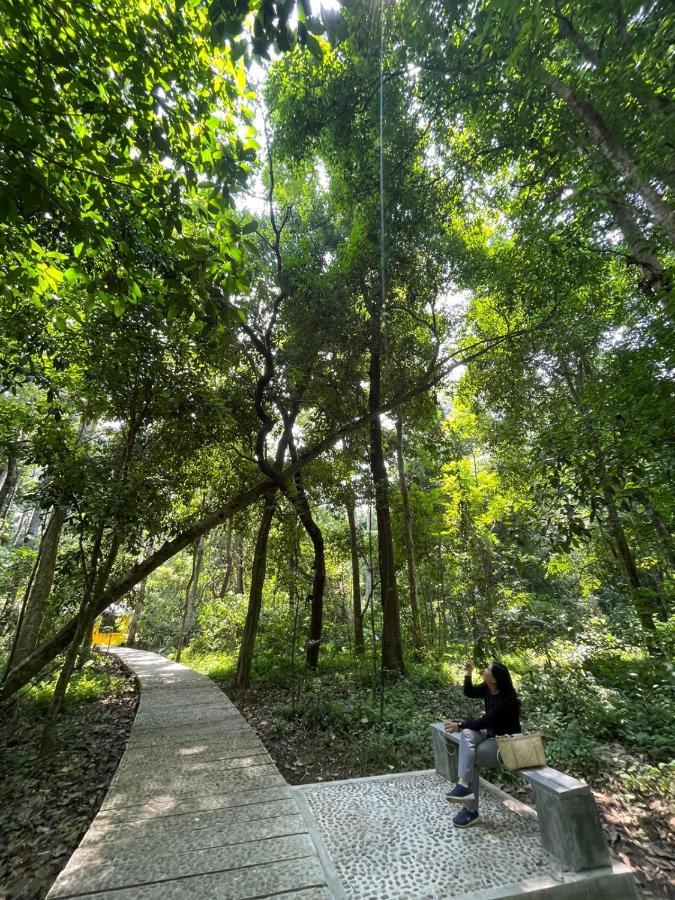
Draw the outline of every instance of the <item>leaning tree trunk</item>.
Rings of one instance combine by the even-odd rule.
[[[276,492],[266,495],[261,519],[256,540],[251,578],[247,615],[239,653],[235,678],[235,686],[239,688],[245,688],[249,686],[251,669],[262,604],[262,596],[266,573],[267,551],[268,541],[277,501]]]
[[[55,507],[40,544],[37,565],[32,583],[28,593],[19,625],[16,639],[8,668],[18,665],[34,651],[37,646],[46,604],[52,589],[60,539],[66,516],[66,510],[62,507]]]
[[[355,639],[354,643],[356,656],[360,657],[364,656],[365,650],[363,623],[363,614],[361,601],[360,578],[360,571],[354,497],[349,496],[346,503],[347,515],[349,525],[350,547],[352,574],[352,595],[354,630]]]
[[[598,147],[620,178],[628,184],[642,200],[652,215],[654,222],[663,229],[671,241],[675,242],[675,213],[668,203],[641,173],[638,163],[622,146],[599,112],[588,99],[580,94],[563,81],[541,66],[537,66],[536,70],[551,92],[565,103],[575,116],[582,121]]]
[[[389,486],[383,448],[381,419],[378,411],[381,403],[381,346],[382,342],[381,319],[381,307],[376,303],[371,312],[371,344],[369,376],[370,448],[369,459],[372,478],[374,483],[376,516],[378,531],[378,558],[380,578],[380,595],[383,614],[382,637],[382,670],[401,673],[405,672],[401,634],[399,598],[395,574],[393,540],[389,499]]]
[[[422,629],[417,586],[417,575],[413,541],[412,520],[408,490],[405,472],[403,449],[403,433],[402,416],[399,409],[396,420],[397,448],[397,460],[404,521],[404,530],[408,576],[413,632],[413,642],[417,657],[423,648]]]
[[[197,592],[202,565],[204,548],[204,536],[202,535],[195,544],[193,555],[191,572],[186,591],[181,627],[178,638],[176,652],[176,661],[180,662],[182,652],[190,632],[194,625],[195,608]]]

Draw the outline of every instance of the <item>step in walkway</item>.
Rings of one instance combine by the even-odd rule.
[[[81,843],[50,890],[48,900],[82,897],[98,900],[251,900],[259,898],[282,900],[330,900],[343,896],[303,798],[285,782],[259,738],[223,692],[206,677],[156,654],[121,647],[114,652],[138,677],[142,694],[127,748],[100,810]]]

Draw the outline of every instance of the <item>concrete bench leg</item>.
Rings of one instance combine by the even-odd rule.
[[[531,783],[534,791],[542,844],[549,852],[560,860],[563,869],[579,872],[611,866],[611,862],[597,807],[590,789],[569,794],[557,794],[536,783]]]
[[[450,782],[455,783],[458,777],[458,747],[457,743],[448,738],[444,732],[441,725],[437,723],[430,726],[433,746],[435,768],[437,773]]]

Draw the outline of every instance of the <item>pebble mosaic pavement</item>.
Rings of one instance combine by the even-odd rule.
[[[464,896],[473,892],[547,875],[557,880],[561,877],[560,865],[541,846],[536,818],[520,814],[506,807],[500,797],[487,790],[481,792],[480,809],[482,822],[467,829],[455,829],[451,820],[460,807],[445,801],[448,783],[432,770],[407,774],[306,786],[303,791],[348,900],[438,900]]]
[[[404,900],[441,900],[543,874],[560,878],[560,869],[540,845],[536,820],[507,808],[496,794],[481,792],[482,825],[458,832],[451,820],[457,809],[443,799],[448,784],[432,771],[291,788],[281,776],[259,738],[231,702],[208,678],[156,654],[119,647],[115,652],[138,677],[141,688],[140,704],[125,754],[99,812],[82,841],[48,894],[48,900],[82,897],[91,900]]]

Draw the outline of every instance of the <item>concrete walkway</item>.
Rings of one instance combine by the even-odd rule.
[[[121,647],[114,651],[139,679],[142,695],[128,745],[103,804],[86,835],[48,894],[49,900],[83,896],[98,900],[252,900],[257,897],[296,900],[329,900],[343,895],[334,879],[319,837],[312,833],[306,807],[281,776],[257,735],[221,690],[206,677],[156,654]]]

